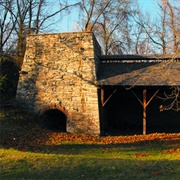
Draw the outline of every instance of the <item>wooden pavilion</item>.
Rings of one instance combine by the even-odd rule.
[[[98,72],[97,77],[98,79],[97,84],[99,88],[99,98],[101,102],[99,102],[100,106],[101,124],[101,132],[109,126],[109,124],[107,124],[106,115],[116,107],[109,104],[110,107],[107,113],[107,107],[114,95],[117,94],[119,89],[124,89],[131,93],[139,102],[142,108],[143,130],[143,134],[145,135],[147,130],[146,129],[147,124],[146,121],[148,115],[147,110],[148,105],[152,102],[155,97],[163,95],[166,90],[167,92],[169,88],[176,87],[180,88],[180,58],[171,55],[161,56],[151,56],[127,55],[117,55],[119,56],[111,55],[103,55],[98,57],[101,61]],[[115,96],[113,103],[122,108],[117,101],[122,101],[123,97],[119,99]],[[136,108],[131,106],[131,101],[128,96],[125,92],[123,96],[127,96],[126,102],[129,101],[127,107]],[[175,116],[180,119],[180,114],[178,111]],[[169,100],[168,103],[172,103]],[[177,98],[180,100],[180,97]],[[159,111],[158,107],[156,107],[158,110]],[[119,109],[117,112],[121,110]],[[113,115],[115,114],[113,111]]]

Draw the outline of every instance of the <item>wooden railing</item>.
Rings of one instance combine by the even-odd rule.
[[[161,55],[154,56],[156,55],[151,56],[147,56],[133,55],[102,55],[98,57],[100,58],[98,59],[100,59],[102,63],[142,63],[165,62],[167,61],[180,62],[180,58],[178,55],[178,57],[174,55],[175,56],[171,55],[165,55],[159,56]]]

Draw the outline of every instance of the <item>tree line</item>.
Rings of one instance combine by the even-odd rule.
[[[155,14],[150,14],[151,12],[145,12],[138,4],[138,0],[121,0],[123,1],[115,0],[107,0],[103,1],[99,0],[61,0],[57,1],[43,0],[0,0],[0,51],[4,51],[8,53],[12,53],[19,57],[23,57],[25,50],[25,41],[26,35],[33,33],[35,34],[51,31],[51,26],[55,24],[60,24],[64,16],[70,13],[73,8],[76,9],[79,14],[78,25],[78,29],[85,31],[93,31],[102,47],[104,54],[125,54],[129,53],[134,54],[142,54],[146,55],[153,54],[170,54],[179,52],[180,40],[180,5],[179,0],[169,1],[171,0],[154,0],[156,9],[154,10]]]

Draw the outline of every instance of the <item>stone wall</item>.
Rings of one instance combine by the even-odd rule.
[[[100,134],[99,114],[98,105],[98,98],[97,87],[95,86],[96,80],[96,75],[98,64],[98,55],[101,51],[93,34],[89,32],[81,32],[76,33],[47,34],[35,35],[31,35],[27,37],[27,43],[25,56],[21,72],[16,96],[19,103],[29,110],[39,115],[49,109],[58,109],[66,115],[67,119],[67,132],[74,133],[79,133]]]

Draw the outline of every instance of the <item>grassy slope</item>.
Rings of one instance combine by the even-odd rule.
[[[64,133],[55,133],[40,129],[29,114],[25,114],[16,109],[0,110],[0,129],[1,137],[0,160],[0,178],[3,179],[72,179],[159,179],[163,179],[180,179],[180,148],[179,146],[180,134],[152,134],[145,136],[133,136],[111,137],[96,137],[81,135],[72,135]]]
[[[24,152],[12,149],[0,149],[1,165],[1,178],[4,179],[64,179],[136,179],[145,179],[149,178],[156,179],[180,179],[180,162],[179,164],[180,157],[176,151],[170,153],[165,153],[164,150],[161,150],[161,144],[158,149],[153,149],[149,146],[150,147],[143,147],[141,146],[137,148],[133,146],[129,147],[99,147],[92,145],[87,146],[85,145],[81,146],[77,145],[73,145],[73,149],[70,145],[66,153],[62,153],[63,149],[67,149],[66,145],[61,145],[53,152],[46,153],[44,152],[39,153],[31,152]],[[147,152],[145,148],[150,149]],[[43,150],[48,152],[48,149]],[[74,147],[77,150],[73,150]]]

